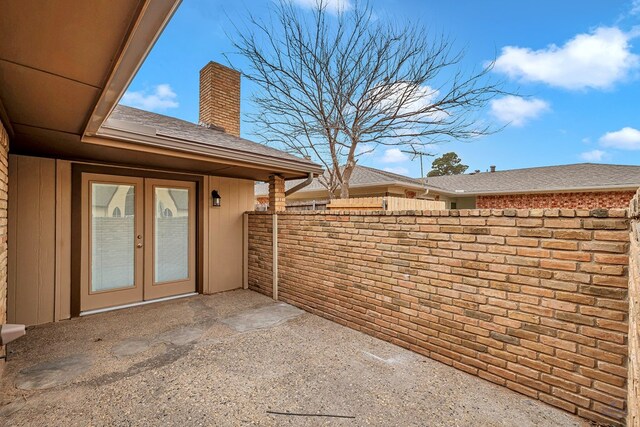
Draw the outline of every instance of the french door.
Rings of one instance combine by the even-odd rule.
[[[195,243],[195,210],[196,188],[193,182],[154,179],[84,173],[82,177],[82,231],[81,294],[80,303],[82,311],[111,307],[195,292],[196,286]]]

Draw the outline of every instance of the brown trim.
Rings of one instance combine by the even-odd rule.
[[[69,298],[71,275],[71,254],[70,249],[71,227],[71,164],[67,161],[56,159],[56,205],[55,222],[56,226],[55,235],[55,298],[54,321],[70,318]]]
[[[210,219],[210,177],[206,176],[203,180],[202,185],[202,191],[197,194],[199,206],[201,206],[201,214],[198,218],[197,237],[201,243],[201,250],[196,250],[197,264],[201,266],[201,280],[196,283],[198,293],[205,294],[209,292],[210,266],[209,217]]]
[[[321,166],[308,163],[304,160],[279,158],[274,155],[270,155],[212,145],[185,139],[160,135],[150,135],[112,128],[107,124],[94,136],[87,136],[82,138],[82,143],[161,154],[173,157],[177,157],[221,163],[236,166],[247,167],[265,170],[272,172],[295,174],[299,175],[311,173],[318,175],[324,172]]]
[[[82,259],[82,202],[81,198],[82,190],[82,177],[83,173],[115,175],[116,176],[188,181],[196,183],[196,221],[197,226],[196,235],[196,289],[198,293],[203,293],[203,245],[204,237],[202,233],[205,204],[200,201],[205,177],[203,175],[167,173],[158,171],[108,165],[102,165],[79,163],[72,163],[72,175],[71,179],[72,191],[72,204],[71,217],[72,221],[71,238],[71,316],[76,317],[80,315],[81,308],[80,303],[82,272],[81,267]]]

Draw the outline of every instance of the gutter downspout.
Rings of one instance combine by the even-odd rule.
[[[310,172],[308,175],[308,178],[304,181],[295,186],[290,189],[285,191],[285,197],[290,195],[306,187],[311,184],[314,178],[314,174]]]

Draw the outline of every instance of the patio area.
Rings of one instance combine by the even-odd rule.
[[[586,426],[582,420],[562,411],[414,353],[270,299],[255,292],[240,290],[209,296],[202,295],[49,324],[31,329],[26,336],[11,345],[0,388],[0,416],[7,425],[321,425],[537,426]],[[304,415],[280,415],[271,412]]]

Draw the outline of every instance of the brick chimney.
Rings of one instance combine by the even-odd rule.
[[[240,136],[240,73],[223,65],[214,62],[210,62],[200,70],[199,109],[199,124],[201,125],[219,129],[234,136]]]

